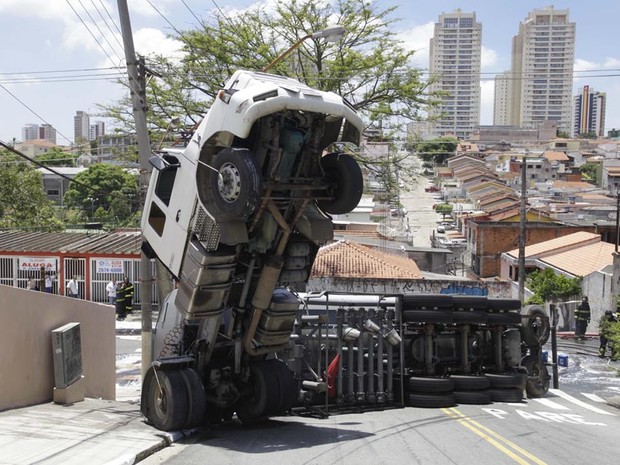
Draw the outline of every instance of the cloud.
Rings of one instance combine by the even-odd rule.
[[[480,122],[481,125],[493,125],[494,100],[494,87],[495,83],[494,80],[489,80],[487,81],[481,81],[481,99]]]
[[[498,55],[496,51],[487,47],[482,46],[481,51],[481,70],[494,70],[498,63]]]
[[[182,43],[166,36],[161,30],[152,28],[142,28],[134,33],[134,39],[136,52],[141,55],[148,55],[155,54],[164,56],[178,61],[183,56],[182,47]]]
[[[403,42],[403,46],[407,49],[416,51],[413,57],[413,65],[419,68],[428,69],[429,67],[429,48],[430,40],[434,34],[434,22],[431,21],[422,25],[412,27],[412,28],[397,34],[397,38]]]

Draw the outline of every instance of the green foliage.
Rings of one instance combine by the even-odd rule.
[[[443,204],[437,204],[435,207],[435,211],[440,214],[442,214],[444,220],[446,216],[451,214],[453,210],[453,206],[449,204],[445,203]]]
[[[42,183],[42,176],[32,165],[23,163],[4,166],[0,170],[0,229],[36,230],[47,231],[59,231],[64,229],[62,222],[56,218],[53,203],[46,198]]]
[[[313,87],[342,95],[373,124],[388,118],[400,124],[419,119],[421,110],[426,110],[434,97],[428,93],[428,81],[422,79],[422,72],[410,64],[415,51],[407,50],[393,32],[397,7],[379,8],[376,3],[362,0],[337,0],[333,2],[309,2],[297,0],[276,0],[267,8],[260,4],[231,16],[216,8],[203,20],[199,29],[176,32],[172,36],[182,43],[185,54],[178,63],[162,57],[150,57],[147,66],[162,77],[149,80],[146,99],[149,104],[149,121],[154,140],[161,140],[168,131],[180,133],[181,127],[169,128],[172,118],[181,118],[187,127],[198,122],[225,81],[238,69],[260,70],[272,62],[293,44],[306,36],[336,23],[344,27],[348,33],[338,43],[330,43],[322,38],[304,40],[291,54],[270,69],[271,73],[293,77]],[[132,123],[131,108],[127,99],[118,105],[103,107],[107,114],[129,127]]]
[[[46,153],[35,156],[36,161],[45,165],[53,167],[55,166],[62,167],[72,167],[76,166],[77,155],[72,154],[65,152],[61,149],[57,147],[53,147]]]
[[[433,163],[440,165],[443,165],[449,157],[455,154],[458,143],[458,139],[451,137],[441,137],[436,139],[422,142],[418,142],[414,145],[414,149],[417,154],[424,162]]]
[[[568,132],[558,129],[556,132],[556,136],[559,138],[566,138],[564,139],[570,138],[570,135],[568,133]]]
[[[79,209],[83,217],[89,218],[93,217],[110,221],[115,220],[126,221],[137,208],[138,194],[136,177],[118,166],[100,163],[95,164],[76,176],[65,195],[64,200],[67,206]]]
[[[578,134],[578,136],[577,137],[581,139],[597,139],[598,136],[597,135],[595,131],[589,131],[587,132]]]
[[[585,181],[591,181],[596,182],[597,180],[598,172],[600,164],[599,163],[587,162],[580,167],[580,170],[582,177]]]
[[[552,268],[547,268],[542,271],[538,270],[528,275],[526,283],[529,289],[533,291],[539,302],[544,303],[556,299],[565,299],[582,293],[581,287],[582,277],[570,278],[563,275],[556,275]]]

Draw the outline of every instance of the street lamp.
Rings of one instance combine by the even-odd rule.
[[[310,38],[316,39],[321,38],[325,38],[329,42],[336,42],[341,39],[346,31],[344,27],[336,25],[330,26],[322,30],[311,33],[301,38],[288,49],[260,71],[265,72],[280,62],[306,40]]]
[[[95,199],[91,197],[89,197],[85,200],[90,201],[91,205],[91,221],[93,220],[94,216],[94,205]]]

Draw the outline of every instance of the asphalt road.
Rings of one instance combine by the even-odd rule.
[[[616,440],[620,411],[609,406],[584,399],[583,404],[577,403],[580,399],[555,392],[549,394],[543,401],[527,400],[517,404],[496,403],[485,406],[461,406],[449,409],[430,409],[408,408],[356,414],[333,415],[326,419],[303,417],[282,417],[250,429],[235,423],[214,428],[167,448],[142,462],[146,464],[179,464],[190,465],[207,463],[244,465],[303,464],[341,464],[345,465],[418,464],[430,465],[459,464],[495,465],[504,463],[582,465],[593,459],[603,463],[616,463],[618,453]]]

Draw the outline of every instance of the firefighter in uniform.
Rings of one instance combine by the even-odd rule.
[[[123,283],[124,303],[124,317],[128,314],[132,313],[133,307],[134,286],[126,276]]]
[[[576,321],[575,334],[578,340],[584,340],[586,332],[587,327],[591,317],[591,312],[590,307],[587,296],[584,296],[580,305],[576,307],[575,314],[575,323]]]
[[[617,322],[616,316],[614,314],[611,310],[607,310],[601,319],[599,323],[599,336],[600,340],[599,355],[601,357],[605,357],[608,345],[610,347],[612,354],[612,358],[616,358],[618,354],[611,339],[612,328]]]
[[[115,303],[117,316],[117,320],[121,321],[125,319],[126,315],[125,308],[125,298],[124,281],[119,281],[117,285],[116,294],[116,299]]]

